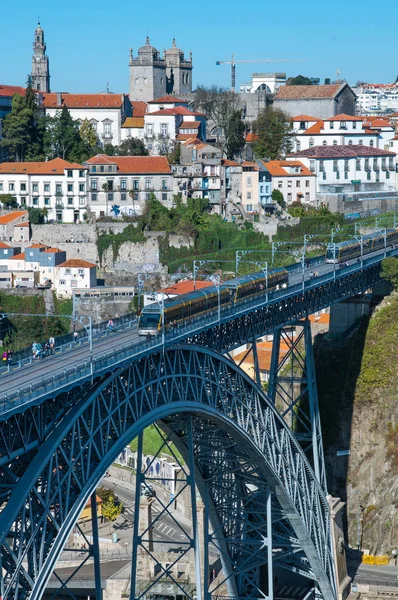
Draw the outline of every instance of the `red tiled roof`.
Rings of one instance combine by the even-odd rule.
[[[361,117],[353,116],[342,113],[340,114],[335,116],[324,120],[327,121],[362,121],[364,120],[363,116],[361,119]]]
[[[43,244],[39,243],[35,243],[28,247],[28,249],[32,249],[36,248],[34,249],[43,248],[47,248],[47,246]]]
[[[223,159],[222,162],[223,166],[229,167],[230,166],[242,166],[238,162],[226,159]]]
[[[315,123],[304,132],[304,135],[320,134],[322,129],[324,128],[324,122],[320,120],[319,121]]]
[[[395,156],[396,154],[392,152],[360,145],[337,145],[335,146],[317,146],[291,154],[290,156],[299,157],[301,156],[309,158],[331,158],[365,156]]]
[[[9,261],[10,260],[25,260],[25,253],[20,253],[10,257]]]
[[[8,245],[3,242],[0,241],[0,249],[9,249],[12,247]]]
[[[53,248],[47,248],[45,251],[44,249],[44,253],[53,253],[64,252],[64,250],[55,247]]]
[[[247,133],[246,138],[246,142],[250,143],[251,142],[257,141],[259,138],[258,134],[251,133]]]
[[[310,98],[331,98],[335,96],[345,84],[332,84],[330,85],[284,85],[279,88],[275,98],[276,100]]]
[[[133,117],[138,118],[144,117],[147,112],[148,106],[146,102],[142,101],[132,101],[131,103],[133,111]]]
[[[317,175],[312,172],[305,166],[301,162],[297,161],[293,161],[283,160],[279,161],[275,160],[273,161],[263,162],[263,164],[272,176],[285,177],[299,177],[303,176],[308,177],[314,177]],[[300,167],[300,173],[291,173],[285,169],[290,167]]]
[[[70,108],[78,107],[79,108],[119,108],[124,104],[125,94],[77,94],[61,93],[61,104],[58,103],[58,93],[43,93],[43,100],[42,105],[46,108],[59,108],[63,106]]]
[[[74,268],[91,268],[96,267],[96,265],[92,263],[86,261],[82,259],[70,259],[66,261],[57,266],[59,267]]]
[[[19,95],[24,97],[27,89],[20,86],[0,85],[0,97],[11,97],[16,94],[20,94]]]
[[[303,114],[298,115],[293,117],[291,117],[291,121],[294,122],[299,122],[303,121],[316,122],[321,120],[319,118]]]
[[[20,223],[16,225],[14,226],[16,227],[30,227],[30,222],[22,222],[24,223]]]
[[[163,156],[150,156],[146,157],[138,156],[124,156],[126,157],[117,156],[109,157],[105,155],[97,155],[87,160],[86,164],[92,165],[111,164],[116,164],[119,172],[137,174],[153,174],[157,173],[164,174],[169,174],[171,171],[167,157]]]
[[[178,295],[189,293],[194,291],[194,283],[191,279],[186,281],[182,281],[174,285],[164,289],[159,290],[158,294],[159,293]],[[213,286],[214,284],[210,282],[204,281],[196,281],[196,289],[200,289]]]
[[[171,108],[167,108],[153,112],[149,113],[147,113],[151,116],[167,115],[170,116],[183,115],[200,116],[204,116],[204,113],[194,112],[183,106],[178,106]]]
[[[192,128],[190,129],[197,129],[200,127],[201,123],[198,121],[183,121],[179,127],[180,131],[182,129]]]
[[[144,117],[127,117],[124,122],[122,126],[122,128],[144,128]]]
[[[189,133],[185,133],[183,134],[179,134],[176,138],[177,141],[181,141],[185,142],[194,141],[197,139],[195,134]]]
[[[372,127],[380,128],[383,127],[388,127],[392,128],[394,127],[389,121],[382,119],[375,119],[371,121],[371,123],[367,126]]]
[[[172,104],[178,103],[182,103],[187,104],[187,101],[171,95],[166,95],[159,98],[149,101],[149,104],[161,104],[174,103]]]
[[[65,170],[65,169],[80,170],[85,170],[84,166],[77,163],[72,163],[60,158],[56,158],[52,160],[40,162],[18,162],[0,163],[0,173],[11,174],[28,174],[63,175]]]
[[[27,211],[13,211],[11,212],[6,214],[2,216],[0,216],[0,225],[5,225],[19,218],[21,218],[28,215]],[[17,163],[11,163],[14,164],[19,164]],[[1,163],[0,166],[2,166]]]

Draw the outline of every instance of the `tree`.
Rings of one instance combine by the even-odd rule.
[[[181,158],[181,145],[178,141],[174,141],[171,146],[171,148],[167,156],[169,163],[174,164],[180,164]]]
[[[17,208],[18,206],[17,202],[15,198],[15,197],[10,194],[0,194],[0,205],[1,205],[6,208],[10,209]]]
[[[236,110],[230,119],[225,131],[226,143],[225,152],[228,159],[232,160],[235,156],[240,155],[245,145],[245,126],[241,118],[241,110]]]
[[[77,121],[73,120],[67,107],[63,106],[62,110],[58,112],[53,118],[49,118],[46,133],[47,143],[50,153],[54,157],[61,157],[62,159],[80,162],[86,159],[89,152],[85,143],[81,138]]]
[[[381,276],[392,285],[396,291],[398,288],[398,259],[393,257],[389,257],[382,261]]]
[[[80,127],[80,136],[84,143],[91,148],[95,148],[98,144],[98,138],[93,126],[88,120],[89,119],[84,119]]]
[[[287,153],[291,150],[292,144],[291,139],[293,135],[291,128],[291,124],[290,117],[280,109],[269,106],[259,114],[258,118],[253,124],[253,132],[259,137],[252,146],[257,157],[261,159],[266,158],[274,160]]]
[[[291,77],[286,80],[286,85],[318,85],[320,81],[320,78],[308,77],[301,75],[299,75],[295,77]]]
[[[109,156],[115,156],[118,148],[110,143],[106,143],[104,146],[103,151],[103,153]]]
[[[207,87],[202,86],[197,88],[195,95],[195,108],[204,112],[209,120],[216,139],[216,146],[221,150],[223,155],[226,156],[226,149],[229,143],[229,136],[236,136],[236,126],[231,128],[231,120],[236,123],[237,116],[237,112],[241,110],[241,102],[238,94],[217,86]]]
[[[123,510],[123,503],[116,503],[113,494],[102,504],[102,515],[107,521],[112,522],[116,520],[121,514]]]
[[[278,204],[282,209],[286,209],[286,202],[284,198],[283,193],[279,190],[275,188],[272,192],[271,195],[272,200]]]
[[[19,161],[23,161],[28,147],[32,138],[32,132],[34,125],[34,115],[33,110],[25,105],[25,100],[20,95],[15,94],[12,99],[12,107],[11,111],[5,118],[3,122],[3,138],[0,143],[2,147],[7,149],[10,160]]]
[[[148,156],[148,152],[143,141],[137,138],[130,137],[123,141],[117,148],[117,154],[120,156]]]

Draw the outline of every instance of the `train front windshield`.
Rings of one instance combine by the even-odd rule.
[[[157,329],[159,325],[160,318],[160,314],[158,313],[147,313],[143,312],[140,317],[139,320],[139,329]]]
[[[326,254],[326,262],[337,262],[339,254],[339,252],[338,248],[328,248]]]

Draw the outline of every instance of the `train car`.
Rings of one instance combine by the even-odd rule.
[[[219,301],[221,306],[230,303],[230,294],[227,288],[220,286],[220,290],[218,294],[216,286],[212,286],[201,290],[164,300],[164,320],[165,330],[167,331],[172,327],[195,319],[206,315],[217,307]],[[160,334],[162,330],[162,303],[151,303],[144,308],[139,318],[138,329],[138,335],[143,336]]]
[[[273,269],[268,272],[267,277],[263,271],[252,274],[227,281],[224,285],[230,290],[232,302],[237,302],[244,298],[258,294],[265,291],[268,283],[268,291],[272,291],[275,289],[285,287],[288,285],[288,272],[284,269]]]
[[[384,235],[380,231],[373,233],[367,234],[363,236],[363,248],[361,251],[361,241],[355,239],[334,244],[329,244],[326,251],[325,262],[328,263],[335,263],[346,262],[382,248],[384,248],[385,244],[388,246],[398,242],[398,229],[389,229],[386,234],[386,241]]]

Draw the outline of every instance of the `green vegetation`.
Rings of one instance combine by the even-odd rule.
[[[300,75],[293,77],[289,77],[286,81],[286,85],[318,85],[320,82],[320,78],[309,77],[301,75]]]
[[[115,502],[115,499],[113,495],[110,495],[106,501],[102,505],[102,515],[107,521],[112,522],[116,520],[121,514],[123,510],[123,504]]]
[[[14,316],[9,319],[15,329],[5,337],[4,341],[7,347],[15,351],[31,345],[34,340],[42,342],[49,338],[51,335],[55,337],[69,332],[70,320],[57,317],[24,317]],[[1,311],[5,313],[45,314],[45,307],[43,295],[27,296],[17,296],[9,294],[5,292],[0,292],[0,303]],[[56,299],[56,310],[58,314],[71,314],[71,300],[63,301]]]
[[[290,117],[280,109],[269,106],[259,114],[258,118],[253,123],[253,131],[259,138],[254,142],[253,147],[255,153],[258,158],[273,160],[278,159],[281,155],[289,152],[292,147],[292,133]]]
[[[396,291],[398,287],[398,259],[393,257],[385,259],[382,263],[382,268],[381,273],[382,277],[392,285]]]
[[[143,453],[146,455],[156,455],[163,443],[163,439],[159,433],[155,425],[151,425],[144,430],[143,439]],[[162,453],[168,455],[173,458],[173,454],[181,463],[185,463],[180,453],[172,443],[169,443],[163,446]],[[135,438],[130,444],[131,451],[136,452],[138,447],[138,438]]]
[[[121,245],[126,242],[145,242],[146,240],[142,230],[130,223],[122,232],[115,234],[110,231],[108,233],[104,233],[98,236],[96,242],[99,258],[100,265],[102,265],[102,261],[104,253],[110,246],[112,248],[113,260],[114,262],[117,258]]]

